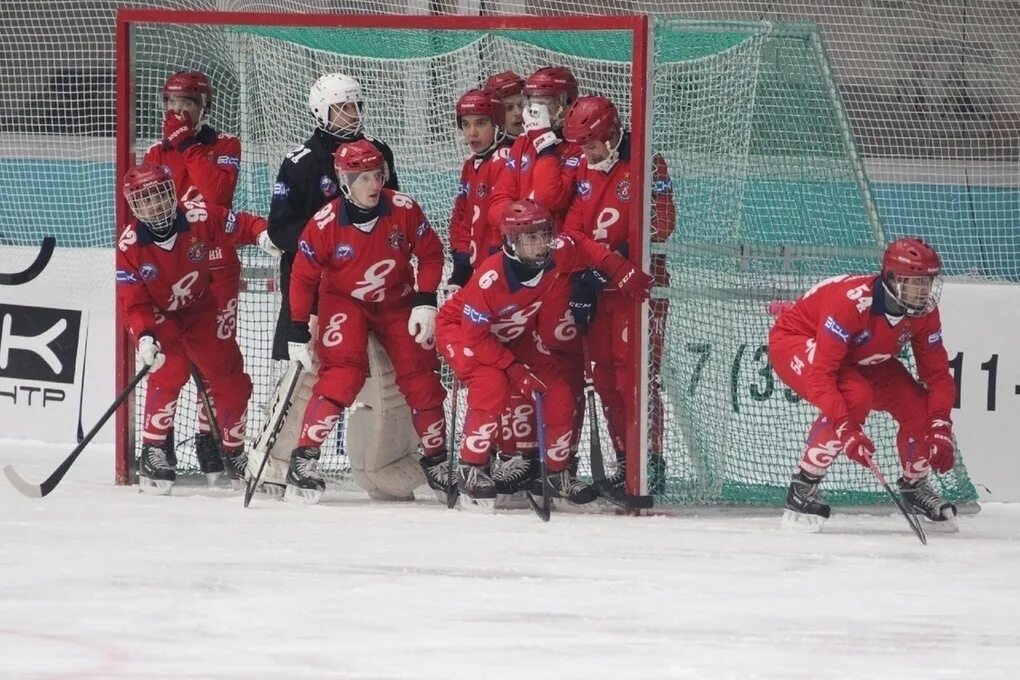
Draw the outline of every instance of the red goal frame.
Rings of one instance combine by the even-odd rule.
[[[126,203],[119,189],[124,174],[135,164],[134,72],[131,57],[131,33],[133,24],[249,25],[303,27],[456,30],[554,30],[577,31],[620,30],[632,33],[631,88],[632,181],[642,189],[630,206],[630,257],[647,271],[649,264],[648,229],[642,228],[650,221],[650,128],[652,23],[648,15],[596,16],[443,16],[271,13],[159,10],[118,8],[116,20],[116,86],[117,100],[115,210],[116,222],[114,240],[129,216]],[[626,488],[629,495],[646,493],[647,459],[647,425],[648,307],[646,303],[635,307],[634,327],[641,342],[632,343],[634,365],[642,367],[631,393],[637,421],[628,424],[627,441],[628,460]],[[116,413],[116,484],[131,484],[134,441],[134,399],[128,399]],[[118,391],[124,388],[134,375],[134,354],[119,307],[116,312],[116,383]]]

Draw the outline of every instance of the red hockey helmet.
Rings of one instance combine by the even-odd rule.
[[[902,307],[906,314],[912,316],[921,316],[930,312],[937,306],[940,297],[942,284],[941,273],[942,265],[940,257],[934,249],[919,237],[904,237],[891,242],[886,249],[883,257],[882,278],[886,288],[896,305]]]
[[[530,267],[544,267],[551,259],[554,222],[552,215],[546,208],[530,200],[521,200],[509,204],[501,220],[500,229],[503,236],[507,253]]]
[[[582,146],[593,141],[610,142],[613,130],[617,129],[620,124],[619,114],[614,104],[607,98],[600,96],[587,96],[577,99],[566,113],[563,130],[565,138],[568,142]]]
[[[376,146],[366,139],[362,139],[357,141],[340,145],[334,155],[334,164],[337,175],[364,172],[386,167],[386,162],[381,152]]]
[[[504,110],[501,100],[493,93],[479,89],[473,89],[463,94],[458,101],[456,107],[457,125],[461,126],[461,118],[466,115],[477,115],[488,116],[495,127],[504,128]]]
[[[524,83],[524,79],[513,71],[505,71],[493,75],[488,78],[485,83],[483,89],[491,93],[501,100],[511,96],[522,94]]]
[[[530,75],[525,81],[523,89],[525,97],[547,96],[551,97],[562,98],[564,106],[574,101],[578,95],[578,87],[575,77],[566,66],[542,67]]]
[[[133,215],[157,235],[163,235],[169,232],[176,213],[177,203],[174,180],[170,171],[166,166],[150,163],[143,163],[129,169],[125,174],[123,182],[123,193]]]
[[[205,74],[199,71],[182,71],[169,76],[163,85],[162,94],[164,101],[172,97],[183,97],[194,99],[201,107],[206,112],[211,105],[212,95],[212,87],[209,80]]]

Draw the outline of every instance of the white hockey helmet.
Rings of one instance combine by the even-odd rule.
[[[361,85],[353,77],[340,73],[329,73],[318,78],[312,86],[309,95],[308,105],[318,128],[342,138],[348,138],[361,134],[363,128],[362,119],[363,98]],[[348,119],[346,123],[338,125],[333,122],[333,107],[352,103],[356,110],[356,117],[345,115],[341,117]]]

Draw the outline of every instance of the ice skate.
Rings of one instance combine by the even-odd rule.
[[[463,463],[459,467],[457,483],[461,501],[461,507],[467,509],[493,510],[497,493],[495,485],[488,472],[487,466],[480,466]]]
[[[917,480],[908,480],[902,477],[896,482],[906,505],[930,522],[930,527],[938,532],[954,533],[959,531],[957,516],[957,510],[954,504],[944,500],[932,487],[928,477]]]
[[[220,454],[220,449],[211,433],[199,433],[195,438],[196,454],[200,470],[205,476],[209,485],[214,486],[224,469],[223,461]]]
[[[284,499],[288,501],[295,501],[310,504],[318,503],[325,488],[325,482],[319,466],[320,449],[316,447],[298,447],[293,451],[286,479],[287,484]]]
[[[167,495],[171,493],[172,487],[176,479],[175,469],[168,463],[165,449],[156,445],[143,445],[139,463],[139,488],[141,492],[157,495]]]
[[[433,491],[439,503],[446,503],[450,486],[450,478],[448,460],[446,453],[430,456],[422,456],[420,463],[429,486]],[[454,482],[455,494],[457,478],[454,474]]]
[[[792,477],[785,504],[786,509],[781,519],[783,528],[810,533],[819,533],[830,515],[830,507],[823,502],[819,494],[819,486],[822,478],[811,475],[799,469]]]

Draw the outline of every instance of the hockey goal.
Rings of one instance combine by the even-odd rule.
[[[779,505],[813,412],[777,383],[767,360],[768,302],[793,297],[824,276],[872,269],[886,237],[819,32],[809,24],[665,20],[646,17],[451,17],[264,14],[122,10],[118,16],[118,178],[159,135],[160,84],[174,70],[199,69],[209,74],[216,91],[212,125],[240,136],[244,150],[234,207],[267,214],[275,173],[285,153],[306,139],[312,127],[305,106],[308,88],[319,74],[336,70],[358,77],[366,92],[366,129],[393,146],[402,189],[419,199],[439,233],[445,235],[464,149],[452,115],[457,97],[493,72],[511,69],[524,75],[543,65],[564,64],[574,70],[582,92],[604,94],[615,101],[634,135],[638,170],[655,152],[670,166],[678,227],[669,242],[652,247],[643,228],[631,236],[632,257],[647,264],[652,253],[663,253],[671,282],[653,294],[669,301],[662,361],[650,367],[646,341],[635,343],[634,361],[651,369],[633,394],[643,416],[630,426],[628,491],[635,494],[645,486],[649,417],[662,417],[666,484],[657,502]],[[268,357],[278,301],[273,263],[252,250],[243,254],[245,285],[238,308],[238,335],[255,388],[247,430],[256,433],[280,370]],[[843,503],[870,504],[882,498],[868,472],[840,464],[832,471],[828,494]],[[118,482],[130,483],[136,454],[135,415],[124,410],[118,430]],[[176,423],[179,468],[196,467],[188,446],[193,435],[195,396],[182,394]],[[959,501],[977,498],[962,463],[941,481],[946,496]],[[635,172],[634,224],[649,224],[647,172]],[[346,475],[342,437],[326,445],[325,468],[339,479]],[[887,451],[893,451],[893,425],[880,415],[872,426]],[[122,385],[133,370],[132,351],[121,336],[119,381]],[[638,310],[642,339],[647,338],[645,309]],[[882,463],[892,475],[897,463],[887,454]],[[649,403],[662,403],[662,413],[647,414]],[[588,451],[587,424],[581,459]]]

